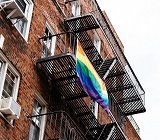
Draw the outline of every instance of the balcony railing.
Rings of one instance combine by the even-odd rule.
[[[62,111],[57,111],[53,112],[44,114],[31,116],[29,117],[31,120],[35,120],[37,118],[39,119],[45,116],[47,120],[45,125],[44,140],[87,140],[87,139],[82,131],[80,130],[72,119],[66,112]]]
[[[73,32],[66,32],[58,34],[57,34],[46,37],[47,36],[39,38],[40,41],[42,45],[42,53],[41,58],[45,58],[56,55],[67,53],[71,53],[75,54],[76,47],[77,43],[77,38]]]
[[[85,129],[84,128],[82,132],[73,120],[66,112],[62,111],[55,111],[53,112],[37,115],[27,117],[32,120],[30,121],[38,120],[36,119],[41,120],[45,115],[46,119],[46,122],[44,131],[44,135],[43,139],[46,140],[91,140],[89,139],[95,140],[99,140],[106,139],[111,140],[113,139],[118,140],[118,139],[122,140],[126,140],[126,138],[121,131],[115,122],[113,123],[108,124],[99,126],[97,127],[90,128],[90,131],[94,131],[96,133],[95,137],[87,135],[87,133]],[[35,123],[34,123],[35,125],[37,124]]]

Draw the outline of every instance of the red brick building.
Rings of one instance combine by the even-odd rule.
[[[0,92],[0,140],[92,140],[140,140],[139,132],[139,128],[132,116],[135,114],[145,112],[144,101],[144,91],[142,87],[123,53],[124,48],[105,12],[102,12],[96,0],[33,0],[0,0]],[[107,114],[104,109],[89,97],[87,95],[77,82],[76,63],[75,59],[77,40],[79,40],[88,58],[99,75],[105,82],[108,94],[111,114]]]

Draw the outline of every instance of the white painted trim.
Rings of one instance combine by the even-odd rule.
[[[73,1],[72,4],[72,13],[75,17],[76,16],[80,15],[80,0],[76,0],[78,1]]]
[[[98,116],[98,104],[99,103],[95,102],[95,114],[94,114],[97,120]]]
[[[49,49],[50,49],[51,53],[51,55],[54,55],[55,51],[56,43],[56,36],[54,36],[52,37],[51,42],[51,46],[49,46],[50,47],[52,48],[49,48],[48,47],[47,45],[48,50]],[[55,34],[55,31],[54,30],[49,23],[50,22],[46,22],[46,29],[47,27],[49,31],[53,36]],[[48,37],[48,39],[49,39],[49,38]]]
[[[13,94],[13,98],[16,102],[17,99],[19,86],[20,80],[20,74],[16,69],[7,58],[3,53],[4,52],[0,51],[0,57],[3,62],[4,62],[4,66],[2,66],[2,80],[0,82],[0,96],[2,96],[2,94],[4,83],[7,70],[7,69],[11,69],[9,70],[16,76],[16,80]]]
[[[48,104],[38,92],[35,97],[35,98],[42,106],[42,113],[41,111],[42,114],[47,113],[47,106]],[[39,140],[43,140],[45,128],[47,118],[46,114],[45,116],[42,116],[41,121],[40,132],[39,136]]]
[[[33,2],[31,0],[27,0],[30,5],[29,6],[29,12],[27,16],[27,22],[26,29],[24,37],[27,42],[28,39],[30,26],[31,24],[32,15],[33,9]]]
[[[2,49],[5,37],[4,39],[4,37],[1,33],[0,36],[0,48]]]
[[[28,6],[28,13],[25,11],[24,15],[25,13],[24,18],[21,19],[26,21],[24,21],[25,26],[24,24],[24,30],[22,34],[21,32],[16,25],[15,21],[16,23],[16,19],[11,19],[11,21],[15,27],[21,35],[25,40],[27,42],[28,41],[29,31],[31,23],[33,9],[33,5],[34,5],[32,1],[33,0],[23,0],[27,3],[25,4],[28,4],[27,8]]]
[[[6,76],[7,70],[8,69],[15,75],[16,79],[13,91],[13,96],[12,96],[15,101],[17,101],[18,92],[20,80],[20,74],[17,70],[8,59],[3,53],[1,49],[0,51],[0,59],[1,59],[3,63],[2,68],[2,72],[0,76],[1,76],[0,85],[0,101],[1,99],[1,98],[4,86]],[[0,115],[1,113],[0,117],[1,115],[12,127],[13,125],[13,120],[11,120],[11,121],[6,118],[1,112]]]

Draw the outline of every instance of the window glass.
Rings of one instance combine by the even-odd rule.
[[[38,116],[36,117],[32,117],[32,119],[30,129],[29,136],[29,140],[41,140],[43,136],[42,135],[42,130],[43,128],[41,127],[45,126],[41,124],[44,123],[44,120],[42,116]],[[45,107],[45,106],[40,103],[39,101],[35,100],[34,103],[33,112],[32,114],[33,116],[42,114],[43,113],[45,112],[43,111]]]
[[[15,82],[16,77],[14,75],[8,68],[7,71],[4,85],[3,90],[2,96],[5,98],[10,97],[11,96],[12,98],[13,94],[13,93]]]
[[[80,7],[79,0],[75,1],[73,1],[72,4],[72,12],[73,16],[77,16],[80,15]]]
[[[24,38],[26,41],[28,38],[29,31],[31,20],[33,8],[33,2],[30,0],[15,0],[15,1],[19,7],[23,14],[22,13],[21,17],[16,17],[16,16],[13,18],[11,18],[12,23],[14,24],[17,29],[21,34]],[[20,10],[19,13],[21,13]]]
[[[42,58],[52,56],[50,55],[54,55],[55,49],[56,40],[56,36],[51,36],[55,34],[54,33],[49,25],[47,24],[44,35],[45,38],[44,39],[42,49],[42,57],[41,55]]]
[[[15,25],[21,34],[24,34],[25,30],[25,25],[27,21],[24,19],[20,19],[22,20],[18,20],[15,24]]]

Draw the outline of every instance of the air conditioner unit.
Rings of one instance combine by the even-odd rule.
[[[0,101],[0,112],[5,115],[7,119],[19,119],[21,107],[12,97],[7,97],[9,98],[2,98]]]
[[[25,13],[27,5],[25,1],[26,0],[0,0],[0,7],[8,14],[7,17],[8,18],[12,19],[17,18],[21,18],[25,17]]]

